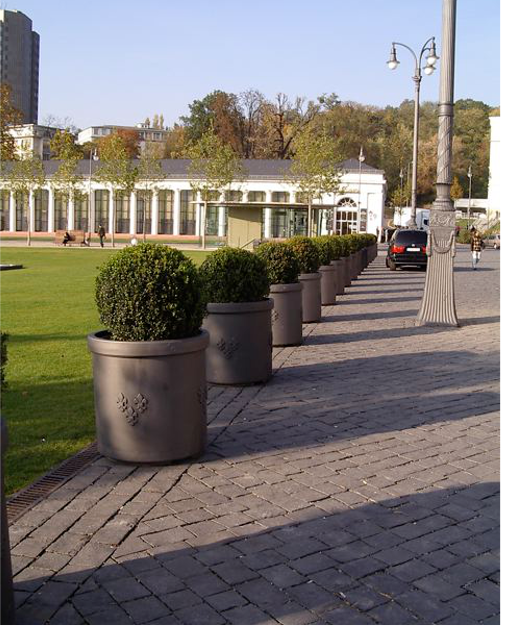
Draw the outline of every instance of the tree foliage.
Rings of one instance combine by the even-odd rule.
[[[9,133],[8,126],[21,125],[23,118],[21,111],[16,108],[12,101],[12,90],[9,84],[2,82],[0,85],[0,163],[16,159],[16,145],[14,137]]]

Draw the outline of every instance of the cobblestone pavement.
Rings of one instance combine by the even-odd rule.
[[[275,377],[265,386],[209,390],[209,444],[207,454],[194,463],[155,468],[115,464],[103,458],[87,467],[10,526],[19,623],[86,624],[490,624],[499,623],[499,434],[499,252],[485,251],[479,271],[470,271],[468,251],[461,247],[456,262],[456,293],[461,329],[415,328],[425,274],[411,270],[392,273],[384,267],[383,252],[333,306],[326,309],[321,324],[307,327],[306,343],[301,347],[275,350]]]

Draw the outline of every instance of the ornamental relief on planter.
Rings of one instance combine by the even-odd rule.
[[[279,319],[280,315],[278,311],[274,309],[273,309],[271,313],[271,324],[274,325]]]
[[[216,343],[216,345],[219,351],[223,354],[226,359],[230,359],[240,346],[240,344],[234,337],[226,341],[222,338]]]
[[[140,393],[137,394],[133,400],[133,407],[129,403],[129,399],[121,392],[117,397],[117,407],[124,415],[128,424],[132,426],[136,425],[139,420],[139,416],[147,410],[148,406],[148,399]]]

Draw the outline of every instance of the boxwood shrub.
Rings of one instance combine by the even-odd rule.
[[[203,281],[206,301],[210,303],[221,303],[254,302],[263,300],[268,297],[270,284],[265,262],[255,253],[239,248],[223,247],[210,254],[198,269]]]
[[[319,249],[312,239],[307,237],[296,236],[288,240],[287,243],[293,250],[299,264],[300,273],[316,273],[321,265]]]
[[[118,341],[149,341],[186,338],[199,334],[205,310],[205,302],[202,283],[195,265],[178,250],[161,245],[146,243],[123,249],[112,257],[102,266],[96,279],[95,296],[101,322],[105,325],[112,339]]]
[[[320,258],[320,262],[321,266],[328,266],[334,258],[335,252],[334,241],[331,236],[319,236],[312,239],[317,248],[319,252]]]
[[[7,385],[5,373],[5,367],[7,363],[7,346],[8,334],[4,332],[0,332],[0,388],[6,388]]]
[[[334,260],[344,257],[348,256],[349,254],[347,247],[347,243],[342,235],[332,235],[331,237],[334,249]]]
[[[265,262],[270,284],[291,284],[297,282],[300,271],[299,262],[292,248],[287,244],[280,242],[269,241],[261,244],[256,250],[256,254]]]

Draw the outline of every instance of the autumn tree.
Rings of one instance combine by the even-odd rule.
[[[100,157],[101,163],[96,173],[96,178],[101,182],[118,197],[129,196],[134,189],[138,173],[137,169],[133,162],[129,149],[126,144],[125,138],[117,133],[105,137],[100,146]],[[115,244],[114,239],[116,224],[116,211],[114,203],[113,216],[113,221],[111,231],[111,242],[113,248]]]
[[[12,100],[12,90],[10,85],[2,82],[0,85],[0,168],[2,162],[14,160],[16,156],[16,144],[15,139],[9,132],[9,126],[20,125],[23,121],[23,116],[20,110],[15,107]]]
[[[294,156],[289,176],[296,185],[308,205],[308,235],[312,237],[312,208],[314,200],[322,201],[324,194],[337,194],[342,191],[341,182],[341,174],[339,166],[341,162],[334,140],[329,136],[324,128],[305,128],[294,139]]]
[[[454,176],[452,185],[450,191],[451,198],[454,200],[459,199],[463,197],[463,190],[461,185],[457,176]]]
[[[77,170],[79,162],[82,158],[82,151],[76,144],[74,135],[67,129],[62,131],[58,130],[51,141],[50,146],[54,158],[59,161],[58,167],[52,178],[52,181],[56,189],[62,196],[66,212],[67,219],[69,219],[69,212],[70,204],[74,201],[77,194],[77,185],[81,179],[77,174]]]
[[[200,193],[204,208],[201,217],[201,226],[202,248],[205,249],[206,220],[208,202],[213,200],[230,189],[234,181],[243,181],[246,176],[243,164],[230,145],[223,142],[214,131],[212,125],[207,132],[197,141],[188,146],[188,155],[191,160],[188,172],[192,189],[196,193]]]
[[[104,145],[109,145],[112,137],[117,137],[122,140],[125,150],[131,159],[137,158],[139,153],[139,135],[136,130],[124,128],[119,128],[113,133],[106,136],[98,141],[98,148],[100,156]]]

